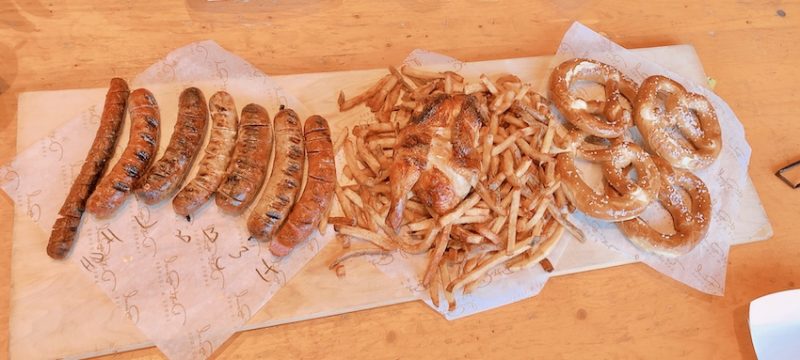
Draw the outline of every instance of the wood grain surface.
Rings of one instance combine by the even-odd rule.
[[[212,39],[272,75],[371,68],[397,63],[413,48],[428,48],[466,61],[552,54],[571,21],[578,20],[629,48],[687,43],[695,46],[707,73],[717,80],[716,92],[730,104],[744,124],[753,151],[750,172],[776,233],[769,241],[732,248],[725,297],[705,296],[674,282],[640,264],[556,278],[537,297],[459,321],[448,322],[420,303],[409,303],[237,334],[221,351],[221,358],[614,358],[755,358],[747,326],[748,302],[768,293],[800,286],[800,247],[796,238],[800,225],[794,218],[800,209],[800,192],[790,190],[771,174],[781,166],[800,157],[800,123],[797,115],[800,48],[795,44],[800,35],[800,4],[793,2],[688,3],[668,1],[634,3],[573,1],[560,4],[532,1],[422,1],[350,2],[341,0],[255,1],[135,1],[100,2],[84,0],[0,0],[0,163],[12,159],[15,146],[17,95],[23,91],[102,87],[111,77],[135,74],[174,48],[197,40]],[[0,199],[0,347],[7,354],[12,201],[4,194]],[[160,352],[153,348],[109,356],[120,359],[160,358]]]

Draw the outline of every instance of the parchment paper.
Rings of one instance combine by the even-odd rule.
[[[549,276],[539,265],[513,273],[501,266],[489,271],[477,288],[471,293],[467,295],[458,294],[456,300],[457,307],[452,311],[448,311],[446,302],[442,294],[439,308],[433,305],[428,290],[423,288],[421,281],[429,258],[428,255],[411,255],[398,250],[390,254],[368,260],[374,265],[391,277],[398,280],[410,291],[439,313],[449,320],[460,318],[534,296],[541,291]],[[413,66],[439,71],[451,70],[459,73],[469,81],[477,81],[480,75],[484,73],[491,74],[510,73],[520,76],[523,81],[534,83],[539,81],[530,77],[530,69],[519,68],[510,63],[500,68],[494,67],[489,68],[479,63],[466,63],[444,55],[418,49],[409,54],[403,63]],[[344,123],[363,123],[374,121],[374,116],[367,107],[359,106],[351,110],[337,115]],[[558,260],[569,243],[575,241],[570,235],[566,234],[548,257],[554,266],[558,267]]]
[[[167,357],[174,359],[203,359],[208,357],[254,314],[332,238],[331,230],[326,238],[316,235],[283,259],[273,257],[266,246],[248,238],[245,222],[247,217],[222,214],[211,202],[196,212],[189,221],[174,214],[169,201],[153,206],[147,206],[131,197],[110,220],[99,220],[85,213],[77,242],[68,260],[83,270]],[[178,48],[131,81],[131,88],[146,87],[153,92],[160,106],[162,122],[161,150],[167,146],[177,114],[177,101],[181,90],[189,86],[198,86],[208,98],[216,91],[225,90],[232,94],[239,110],[252,101],[263,106],[273,115],[281,104],[291,107],[303,117],[310,115],[296,99],[286,94],[261,71],[209,40]],[[27,212],[47,234],[94,137],[104,99],[98,99],[98,103],[19,154],[10,165],[0,169],[2,187],[15,201],[18,211]],[[117,157],[128,138],[126,128],[117,147]],[[47,256],[43,248],[40,256]]]
[[[689,254],[676,258],[669,258],[642,251],[630,243],[614,224],[595,220],[578,213],[572,216],[573,221],[585,232],[588,240],[598,242],[612,250],[627,254],[674,279],[706,293],[720,295],[724,292],[727,258],[731,239],[737,231],[736,222],[745,188],[750,151],[741,124],[727,104],[709,90],[699,85],[687,82],[677,75],[652,62],[648,62],[576,22],[564,36],[551,68],[568,58],[589,57],[611,64],[639,82],[651,74],[662,74],[681,82],[690,91],[702,94],[712,102],[717,112],[723,132],[723,150],[718,160],[710,167],[695,173],[709,186],[713,204],[712,217],[707,237]],[[491,309],[537,295],[550,276],[538,266],[515,274],[501,266],[492,270],[483,280],[484,284],[470,294],[457,297],[457,309],[449,313],[444,304],[435,309],[448,319],[455,319]],[[475,81],[482,72],[495,79],[500,73],[529,74],[528,69],[518,69],[510,65],[488,69],[476,63],[466,63],[441,54],[419,49],[412,52],[403,62],[408,65],[436,70],[452,70],[464,75],[467,81]],[[415,256],[396,252],[372,262],[383,271],[399,281],[434,309],[429,293],[420,284],[429,256]],[[671,217],[660,205],[652,205],[643,216],[655,228],[665,232],[671,231]],[[566,232],[565,237],[549,257],[556,268],[565,247],[581,246]],[[581,167],[587,180],[601,181],[599,167],[585,162]],[[549,72],[547,77],[538,79],[520,78],[542,94],[546,94]],[[364,108],[358,116],[368,118],[370,113]],[[739,229],[749,234],[753,229]]]
[[[693,172],[707,184],[712,200],[712,218],[706,238],[689,254],[674,259],[645,252],[632,245],[619,231],[615,225],[578,215],[575,219],[591,241],[599,241],[611,249],[631,255],[663,274],[708,294],[720,295],[724,293],[728,252],[731,240],[737,232],[737,220],[744,195],[743,190],[748,180],[747,171],[751,150],[746,140],[742,125],[731,109],[721,98],[705,87],[687,81],[676,74],[652,62],[647,61],[607,39],[576,21],[565,34],[553,62],[553,67],[565,59],[578,57],[591,58],[612,65],[639,83],[650,75],[661,74],[680,82],[688,91],[702,94],[712,102],[721,125],[723,148],[718,158],[710,167]],[[656,228],[668,228],[671,221],[667,213],[655,203],[647,211],[645,218],[653,223],[661,216],[662,224],[655,224]]]

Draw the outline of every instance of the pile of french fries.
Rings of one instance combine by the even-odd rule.
[[[413,254],[427,254],[430,259],[421,284],[429,289],[432,302],[438,307],[443,293],[451,312],[456,307],[455,294],[459,290],[466,295],[479,286],[484,275],[495,267],[504,266],[513,272],[540,264],[547,272],[554,271],[548,256],[566,230],[582,241],[584,235],[567,218],[574,209],[555,174],[554,140],[566,136],[566,130],[551,113],[549,101],[513,75],[503,75],[493,80],[484,74],[475,82],[467,83],[463,77],[453,72],[433,72],[406,66],[400,68],[390,67],[389,73],[363,93],[348,99],[340,92],[338,100],[340,111],[347,111],[363,103],[374,114],[376,121],[345,130],[335,141],[334,152],[344,149],[346,185],[336,184],[336,197],[343,216],[328,218],[343,246],[343,253],[329,265],[340,276],[344,276],[344,260],[365,255],[385,255],[397,250]],[[482,127],[479,140],[482,159],[479,180],[469,195],[447,214],[440,216],[430,211],[413,196],[407,202],[402,225],[397,233],[385,224],[390,202],[389,170],[392,165],[392,150],[399,131],[406,125],[411,117],[421,112],[429,97],[440,93],[455,94],[459,93],[472,94],[478,99],[482,116],[489,123]]]

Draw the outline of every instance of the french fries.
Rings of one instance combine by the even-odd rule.
[[[438,72],[410,66],[388,67],[388,73],[361,94],[349,99],[340,94],[339,105],[342,112],[363,103],[375,116],[375,121],[355,126],[337,137],[334,149],[344,149],[345,173],[356,184],[336,186],[336,196],[341,214],[326,215],[327,223],[332,224],[343,241],[363,246],[346,249],[330,266],[337,274],[344,273],[342,262],[353,257],[388,254],[396,250],[428,257],[429,261],[421,278],[421,284],[428,289],[433,305],[439,307],[443,295],[450,311],[455,310],[457,290],[466,295],[478,287],[488,272],[502,265],[514,271],[539,265],[547,272],[555,270],[547,257],[566,231],[582,241],[585,235],[568,219],[571,202],[555,174],[555,156],[561,140],[567,131],[550,112],[548,101],[514,75],[502,75],[494,80],[485,74],[470,82],[453,71]],[[388,178],[398,132],[425,107],[427,99],[432,95],[461,93],[474,95],[485,124],[477,141],[477,149],[480,166],[470,192],[448,212],[437,215],[412,194],[408,195],[401,225],[397,233],[384,222],[390,206],[391,186]]]

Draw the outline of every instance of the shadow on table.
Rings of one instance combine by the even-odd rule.
[[[749,303],[734,309],[733,314],[734,329],[739,347],[739,351],[743,358],[748,359],[757,359],[750,333],[748,321],[749,317]]]

